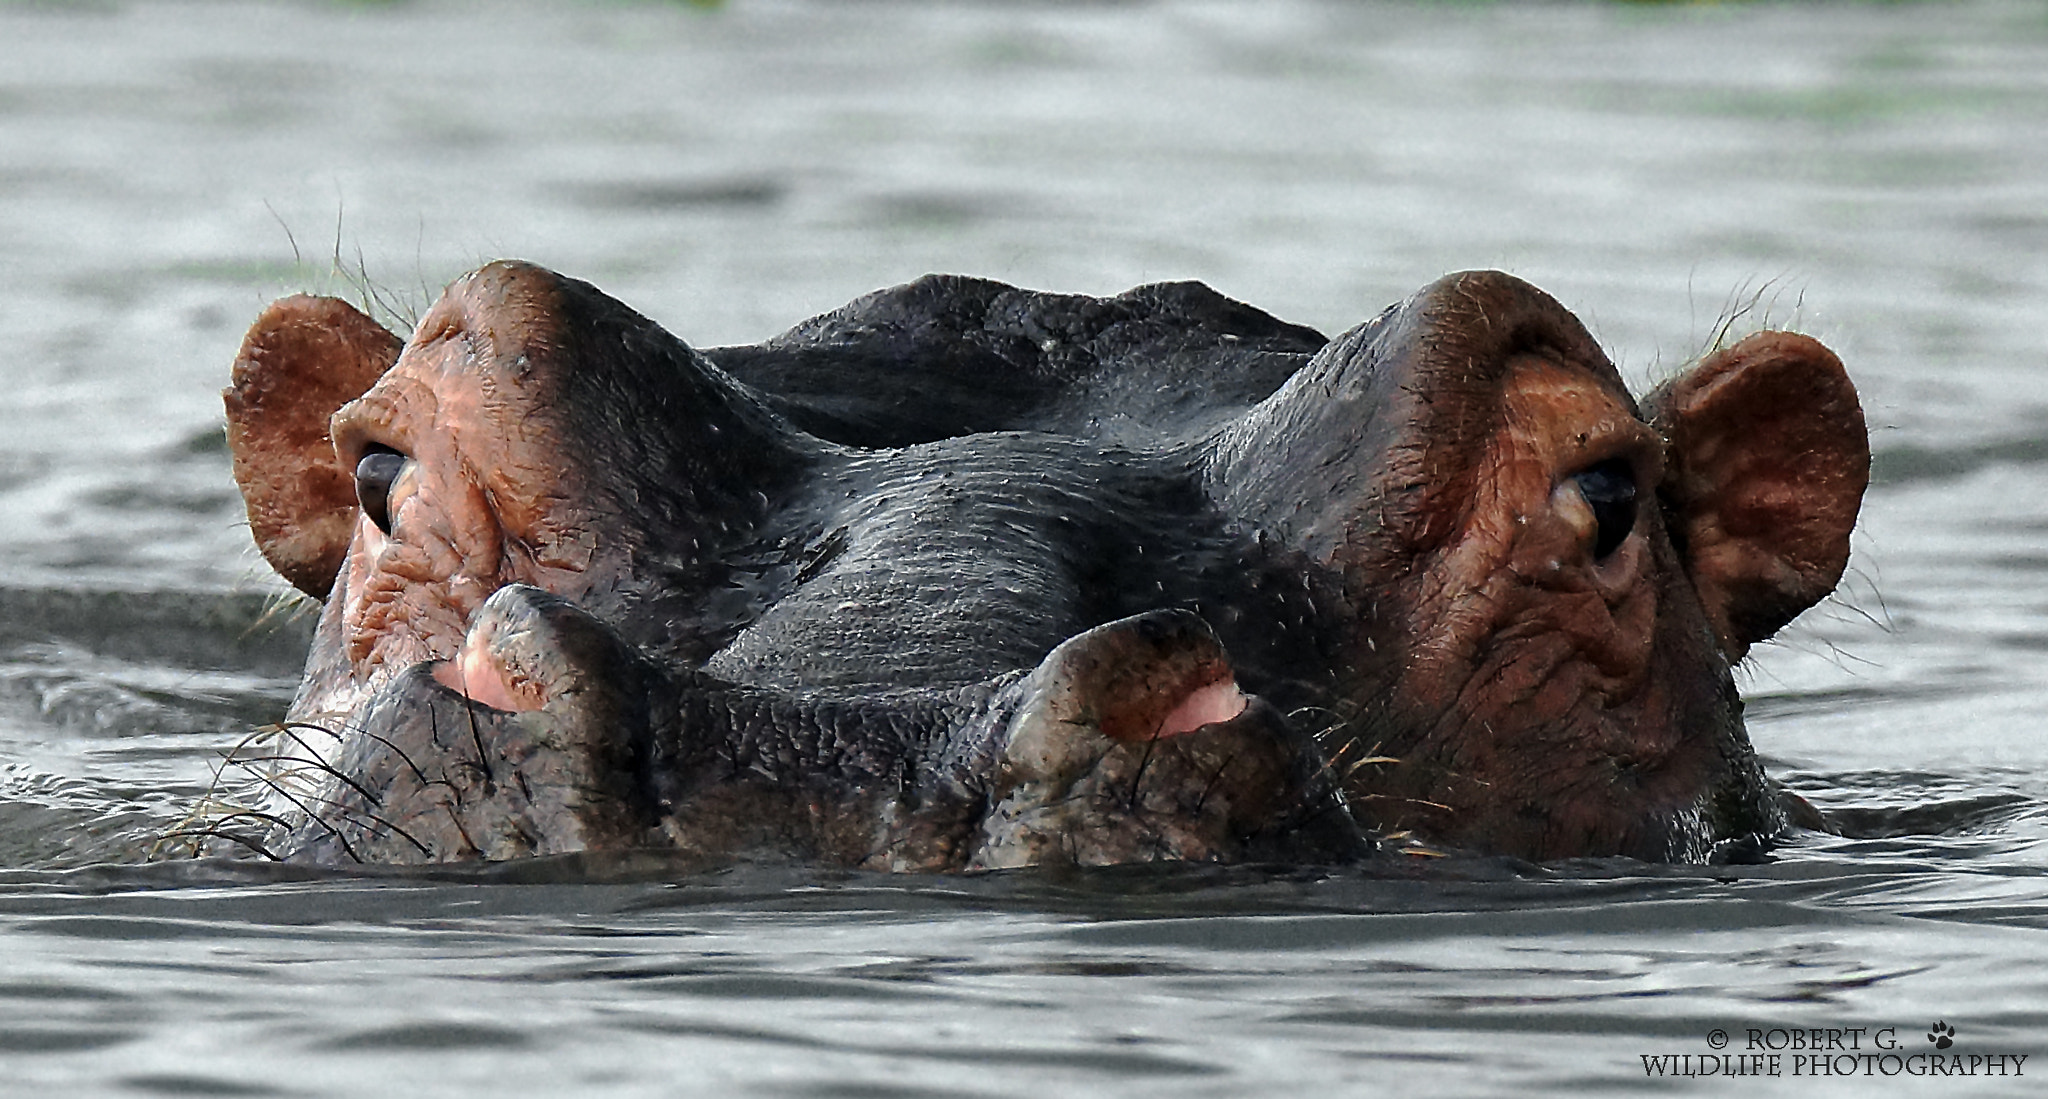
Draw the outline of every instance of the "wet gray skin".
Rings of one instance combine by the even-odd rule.
[[[1807,338],[1767,332],[1716,354],[1648,399],[1647,421],[1575,318],[1538,290],[1496,272],[1451,276],[1333,342],[1188,283],[1100,299],[1032,293],[976,279],[932,278],[870,296],[761,345],[696,352],[588,285],[522,264],[494,264],[454,284],[404,346],[338,301],[298,297],[275,304],[249,333],[229,396],[231,443],[259,545],[289,580],[326,602],[268,810],[219,823],[222,837],[275,856],[316,862],[423,862],[646,847],[885,869],[944,870],[1163,859],[1336,861],[1365,853],[1373,830],[1540,858],[1618,854],[1691,861],[1768,842],[1787,817],[1746,742],[1729,665],[1837,582],[1869,461],[1860,412],[1838,361]]]
[[[1121,742],[1104,738],[1083,700],[1091,667],[1210,661],[1220,653],[1204,624],[1186,612],[1160,612],[1087,632],[1057,648],[1035,671],[962,687],[846,698],[746,688],[700,676],[668,674],[619,641],[615,632],[558,598],[522,585],[503,588],[487,603],[474,629],[494,655],[545,685],[551,702],[543,711],[507,712],[480,705],[437,682],[424,665],[402,672],[353,715],[365,735],[351,736],[333,766],[350,780],[323,791],[320,810],[282,841],[280,852],[302,861],[403,863],[666,846],[713,859],[767,855],[823,864],[898,870],[978,869],[1064,862],[1092,865],[1151,860],[1344,859],[1365,850],[1356,826],[1340,806],[1311,740],[1290,730],[1270,706],[1256,701],[1235,718],[1164,739]]]

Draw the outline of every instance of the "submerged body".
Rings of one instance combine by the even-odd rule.
[[[588,285],[522,264],[494,264],[454,284],[405,344],[331,298],[282,300],[252,328],[228,394],[231,440],[258,543],[282,574],[326,603],[289,735],[304,767],[269,780],[285,805],[271,829],[228,833],[281,858],[428,861],[654,845],[894,869],[948,870],[1066,861],[1352,857],[1379,831],[1540,858],[1611,854],[1689,861],[1770,838],[1786,821],[1744,735],[1730,664],[1835,585],[1866,479],[1869,451],[1854,393],[1834,356],[1806,337],[1766,332],[1719,353],[1636,406],[1582,326],[1542,292],[1497,272],[1454,275],[1334,341],[1189,284],[1144,287],[1112,300],[1037,294],[979,280],[936,277],[873,295],[761,345],[696,352]]]

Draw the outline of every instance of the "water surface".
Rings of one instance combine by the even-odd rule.
[[[2031,2],[1888,5],[806,4],[737,0],[716,9],[634,2],[578,5],[111,3],[0,8],[0,636],[0,1087],[23,1094],[567,1094],[958,1095],[1672,1091],[2026,1093],[2048,1065],[2048,742],[2048,352],[2048,13]],[[1195,277],[1288,319],[1339,332],[1450,269],[1499,266],[1538,283],[1579,312],[1638,384],[1672,372],[1733,325],[1794,324],[1840,350],[1865,394],[1877,471],[1845,588],[1744,667],[1752,736],[1775,773],[1846,822],[1847,836],[1800,836],[1764,866],[1713,869],[1471,860],[1325,871],[1150,869],[941,880],[587,861],[410,876],[317,874],[249,864],[142,862],[205,790],[221,752],[288,700],[307,628],[250,548],[220,438],[218,394],[242,329],[269,298],[300,289],[344,293],[400,326],[452,275],[498,255],[532,259],[591,280],[701,346],[757,340],[869,290],[940,269],[1099,295],[1151,280]],[[1861,1053],[1926,1054],[1935,1020],[1956,1028],[1952,1054],[2030,1056],[2022,1079],[1829,1078],[1645,1079],[1644,1055],[1744,1052],[1749,1029],[1863,1028]]]

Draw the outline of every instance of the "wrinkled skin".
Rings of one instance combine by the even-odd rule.
[[[1697,861],[1767,842],[1786,827],[1785,810],[1749,748],[1730,665],[1836,585],[1868,474],[1867,437],[1853,389],[1835,356],[1806,336],[1762,332],[1711,356],[1637,405],[1580,323],[1542,292],[1498,272],[1454,274],[1334,341],[1185,283],[1092,300],[940,276],[875,294],[760,345],[697,352],[581,281],[502,262],[456,282],[404,343],[333,299],[280,300],[251,329],[227,394],[231,445],[259,548],[324,608],[298,700],[274,828],[224,833],[274,855],[312,861],[436,861],[643,847],[914,871],[1153,860],[1344,859],[1370,850],[1373,832],[1536,858],[1602,855]]]

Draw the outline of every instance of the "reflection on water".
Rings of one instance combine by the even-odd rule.
[[[2048,529],[2048,19],[2036,4],[1453,7],[1341,2],[857,6],[735,0],[715,9],[655,3],[493,7],[488,18],[451,4],[105,4],[0,8],[0,338],[10,350],[0,411],[0,1043],[8,1091],[340,1095],[387,1089],[832,1094],[1202,1093],[1451,1085],[1458,1092],[1581,1091],[1639,1080],[1643,1053],[1709,1053],[1708,1032],[1756,1027],[1892,1027],[1916,1051],[1937,1017],[1957,1027],[1955,1053],[2039,1052],[2048,925],[2045,534]],[[1744,670],[1753,736],[1776,773],[1842,824],[1746,869],[1398,862],[1334,872],[1176,869],[927,880],[585,860],[416,876],[343,876],[238,864],[131,865],[205,790],[220,751],[289,698],[308,627],[250,551],[220,441],[218,392],[242,327],[271,296],[303,289],[346,293],[401,324],[453,273],[506,254],[585,276],[702,346],[756,340],[871,289],[942,269],[1098,295],[1150,280],[1195,277],[1289,319],[1337,332],[1452,268],[1503,266],[1577,308],[1632,379],[1658,378],[1704,348],[1722,322],[1798,324],[1839,348],[1866,394],[1877,475],[1845,588]],[[1801,1095],[1831,1082],[1778,1077],[1741,1085]]]

